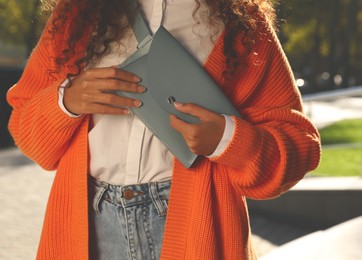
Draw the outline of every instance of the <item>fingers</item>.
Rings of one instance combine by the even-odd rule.
[[[90,69],[81,73],[78,77],[75,78],[72,85],[80,83],[83,89],[94,88],[104,91],[111,90],[109,91],[114,91],[118,90],[136,93],[143,93],[146,89],[138,83],[142,80],[139,77],[131,73],[117,68],[112,67],[110,68],[100,68]]]
[[[212,153],[215,149],[215,145],[213,140],[214,138],[208,133],[211,129],[209,126],[202,123],[200,124],[189,124],[178,118],[174,115],[171,115],[170,118],[171,123],[171,127],[172,127],[182,135],[187,145],[192,153],[200,155],[208,155]]]
[[[98,68],[90,69],[82,73],[86,78],[93,79],[102,79],[111,78],[120,80],[132,83],[137,83],[141,82],[141,80],[138,76],[133,74],[130,72],[114,67],[110,67],[108,68]]]
[[[146,89],[142,86],[136,83],[132,83],[116,79],[112,79],[109,78],[105,79],[97,79],[90,81],[86,81],[85,84],[88,84],[88,86],[85,86],[85,88],[91,87],[89,85],[92,85],[91,88],[96,88],[102,91],[123,91],[135,93],[143,93]]]
[[[204,108],[192,103],[185,103],[175,102],[174,104],[176,109],[181,112],[189,114],[197,117],[203,122],[205,121],[214,113]]]
[[[171,127],[180,133],[183,137],[191,152],[195,154],[202,155],[210,155],[216,148],[220,141],[224,131],[225,127],[225,120],[223,116],[203,108],[194,104],[181,104],[179,103],[174,105],[178,110],[192,115],[200,118],[201,122],[197,124],[190,124],[182,120],[176,116],[172,114],[170,116],[170,121]]]
[[[135,99],[124,97],[109,93],[104,93],[90,92],[92,93],[86,92],[88,93],[83,93],[78,97],[76,102],[77,106],[75,107],[77,114],[128,114],[128,108],[133,108],[140,107],[143,103],[140,101]]]
[[[143,104],[138,100],[132,99],[133,98],[122,97],[112,93],[106,93],[110,91],[123,91],[137,93],[141,93],[145,91],[144,87],[136,83],[140,81],[138,77],[128,72],[115,68],[97,68],[83,72],[72,80],[71,86],[64,89],[63,103],[69,112],[76,114],[110,113],[125,113],[127,107],[139,107]],[[123,108],[117,111],[116,107]],[[111,107],[112,108],[105,108],[104,105]]]
[[[129,110],[126,108],[114,107],[102,104],[98,104],[94,103],[95,104],[89,104],[89,106],[84,108],[86,110],[87,110],[89,114],[104,114],[121,115],[125,115],[129,113]]]
[[[95,95],[90,95],[88,98],[86,95],[87,102],[92,103],[99,103],[111,106],[118,107],[140,107],[143,103],[139,100],[134,99],[120,96],[114,94],[108,93],[102,93]]]
[[[188,124],[174,115],[172,113],[170,116],[170,123],[172,128],[173,128],[180,133],[183,137],[191,152],[195,154],[199,153],[196,149],[197,147],[195,146],[196,142],[198,139],[198,134],[197,125]]]
[[[108,91],[123,91],[137,93],[141,93],[145,91],[145,88],[134,83],[130,83],[122,81],[115,79],[100,79],[92,81],[95,89],[102,90],[99,92],[95,91],[88,97],[88,102],[99,103],[116,107],[139,107],[143,104],[141,101],[136,99],[120,96],[116,94],[112,93],[108,93]]]
[[[182,134],[191,131],[189,130],[192,125],[192,124],[187,123],[184,121],[180,119],[176,116],[172,114],[170,114],[170,123],[171,127]]]

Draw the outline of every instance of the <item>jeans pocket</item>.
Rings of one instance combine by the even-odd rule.
[[[158,213],[158,216],[166,216],[168,206],[168,202],[164,199],[162,199],[158,191],[157,187],[157,183],[150,183],[149,187],[150,191],[150,196],[155,207]]]
[[[105,192],[107,191],[109,184],[104,182],[102,182],[100,187],[97,187],[96,190],[95,194],[93,199],[92,206],[93,209],[96,214],[101,214],[99,205]]]

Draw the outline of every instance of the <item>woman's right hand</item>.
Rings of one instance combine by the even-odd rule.
[[[65,87],[63,101],[65,108],[70,112],[77,115],[84,114],[128,114],[128,107],[138,107],[142,104],[140,100],[120,96],[108,92],[118,90],[136,93],[141,93],[145,91],[144,87],[138,84],[140,80],[138,77],[131,73],[114,67],[108,68],[96,68],[85,71],[73,79],[69,87]]]

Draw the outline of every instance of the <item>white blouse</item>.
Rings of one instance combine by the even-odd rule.
[[[143,124],[141,120],[131,113],[127,115],[111,115],[97,114],[93,115],[94,126],[89,133],[90,169],[90,174],[97,179],[116,185],[125,185],[167,180],[171,179],[174,157],[153,133]],[[224,26],[220,23],[212,27],[207,23],[203,21],[201,15],[207,15],[207,8],[203,5],[197,13],[196,20],[201,22],[197,23],[192,15],[195,5],[195,0],[139,0],[145,19],[148,23],[151,31],[156,32],[161,23],[201,64],[204,64],[214,45],[214,41],[219,37]],[[136,48],[137,42],[131,30],[122,41],[123,45],[112,43],[110,54],[105,55],[97,64],[93,64],[89,67],[108,67],[121,64]],[[230,141],[234,130],[234,123],[230,117],[226,116],[226,127],[221,142],[211,157],[220,155],[226,148]],[[72,116],[64,107],[62,99],[62,93],[60,93],[59,104],[64,112]]]

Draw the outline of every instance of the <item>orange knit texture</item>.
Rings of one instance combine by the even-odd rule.
[[[275,34],[271,29],[266,28],[256,42],[254,52],[247,56],[247,61],[242,63],[232,77],[223,81],[222,74],[225,64],[222,36],[217,42],[204,67],[239,110],[243,118],[234,118],[236,128],[231,142],[224,153],[216,159],[200,158],[191,169],[186,169],[175,159],[172,184],[161,259],[178,260],[218,260],[255,259],[251,241],[251,235],[245,197],[256,199],[266,199],[275,197],[285,192],[298,182],[307,172],[318,166],[320,155],[320,142],[317,130],[303,114],[300,95],[294,83],[293,75]],[[57,170],[48,203],[37,256],[37,260],[88,260],[88,215],[87,182],[88,160],[88,134],[89,116],[85,115],[79,118],[71,118],[64,114],[58,106],[58,87],[65,78],[66,71],[50,76],[49,69],[54,68],[53,60],[59,39],[51,39],[46,30],[32,54],[20,80],[8,93],[8,100],[13,108],[9,128],[19,148],[30,158],[47,170]],[[236,47],[239,54],[245,52],[244,48],[241,44]],[[86,46],[86,38],[78,46]]]

